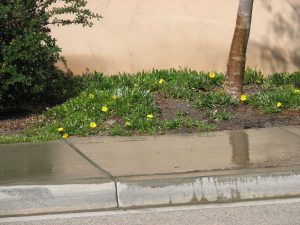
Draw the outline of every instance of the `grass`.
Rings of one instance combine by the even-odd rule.
[[[165,120],[161,119],[161,110],[155,100],[155,95],[158,93],[167,97],[181,99],[188,102],[201,110],[206,110],[208,117],[212,120],[220,120],[227,121],[235,119],[233,113],[227,111],[227,107],[235,107],[239,104],[244,104],[245,106],[259,109],[266,113],[277,113],[287,109],[300,107],[300,94],[296,86],[300,80],[300,73],[289,74],[285,73],[276,73],[266,77],[258,69],[246,69],[244,84],[257,86],[259,91],[247,97],[247,100],[242,103],[238,100],[226,95],[222,87],[225,77],[223,73],[214,73],[213,77],[209,72],[202,72],[186,69],[172,70],[153,70],[149,72],[141,72],[133,75],[129,74],[123,74],[112,76],[105,76],[101,73],[86,74],[80,78],[83,89],[79,95],[45,111],[43,115],[43,120],[35,124],[34,128],[28,128],[21,134],[10,136],[0,136],[0,143],[27,142],[61,139],[64,134],[82,136],[99,134],[118,135],[149,134],[160,134],[172,130],[188,128],[198,131],[209,131],[217,129],[216,125],[204,120],[194,119],[183,113],[179,113],[173,118]],[[57,128],[63,128],[63,131],[58,131]],[[92,122],[96,126],[90,126]]]

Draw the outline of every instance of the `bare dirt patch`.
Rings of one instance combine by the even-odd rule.
[[[202,110],[198,109],[190,103],[182,100],[177,99],[167,98],[162,95],[156,95],[156,101],[161,110],[160,120],[170,119],[176,117],[177,113],[184,112],[191,118],[195,119],[204,120],[214,124],[218,127],[218,130],[235,130],[240,129],[259,128],[277,126],[300,125],[300,109],[293,109],[287,110],[283,112],[274,114],[268,114],[264,113],[260,110],[251,108],[241,103],[238,106],[226,108],[226,110],[230,112],[234,115],[234,118],[230,120],[216,120],[209,117],[209,109]],[[225,109],[225,108],[219,107],[214,110],[221,111]]]
[[[41,116],[41,114],[37,113],[32,114],[28,113],[16,112],[11,112],[9,113],[4,113],[0,115],[0,135],[13,135],[21,133],[25,128],[28,128],[33,126],[36,122],[40,120]]]

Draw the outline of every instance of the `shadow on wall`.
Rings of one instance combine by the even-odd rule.
[[[259,54],[259,58],[260,62],[264,64],[263,66],[268,68],[268,71],[274,72],[278,72],[280,71],[284,72],[294,70],[300,70],[300,3],[292,0],[287,0],[286,3],[291,9],[291,13],[283,13],[283,11],[275,12],[274,11],[270,2],[266,1],[262,1],[262,5],[268,13],[272,14],[272,18],[269,23],[268,29],[265,34],[259,42],[255,41],[251,41],[249,44],[249,51],[255,52],[255,55]],[[274,37],[273,45],[270,37]]]
[[[77,55],[66,55],[62,56],[60,61],[57,64],[57,66],[66,72],[76,75],[81,75],[79,74],[85,73],[94,72],[89,70],[89,68],[95,68],[95,70],[108,71],[110,70],[108,69],[114,69],[114,66],[112,62],[108,60],[103,57],[95,55],[88,55],[81,54]],[[82,71],[83,69],[81,68],[86,68]]]

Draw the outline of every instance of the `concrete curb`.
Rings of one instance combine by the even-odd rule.
[[[76,184],[54,185],[36,185],[14,186],[0,186],[0,217],[7,216],[24,215],[48,213],[55,213],[71,211],[84,211],[100,209],[100,210],[116,208],[117,204],[115,188],[115,182],[107,182],[109,183],[95,184]]]
[[[77,211],[88,211],[129,208],[146,207],[181,205],[215,203],[222,203],[251,200],[277,198],[300,197],[300,170],[294,171],[271,171],[263,173],[247,174],[233,174],[232,171],[222,175],[211,175],[189,177],[182,175],[177,177],[174,175],[170,176],[166,175],[153,179],[141,179],[137,180],[133,177],[119,179],[118,181],[99,184],[77,184],[53,185],[0,186],[0,217],[68,212]]]
[[[246,175],[231,175],[184,178],[176,179],[178,178],[167,179],[132,181],[125,181],[117,182],[118,191],[119,207],[124,208],[171,205],[186,204],[215,203],[220,203],[240,201],[262,199],[290,197],[300,197],[300,171],[293,172],[282,172],[266,173]]]

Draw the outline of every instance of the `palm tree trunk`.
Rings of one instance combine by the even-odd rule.
[[[252,14],[253,4],[254,0],[239,0],[239,3],[237,16],[235,29],[234,34],[232,41],[228,60],[226,78],[224,86],[225,91],[230,95],[238,98],[243,92],[243,87],[242,83],[244,78],[245,67],[246,61],[246,53],[247,47],[250,31]]]

